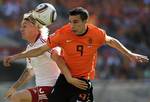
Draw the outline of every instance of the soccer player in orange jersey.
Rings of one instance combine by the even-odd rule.
[[[28,57],[32,57],[41,55],[44,52],[54,47],[59,46],[63,49],[63,55],[64,60],[68,66],[68,68],[72,76],[73,77],[78,78],[85,81],[88,85],[88,86],[83,85],[79,85],[80,87],[78,88],[68,83],[65,78],[63,74],[60,75],[57,81],[53,91],[49,96],[49,102],[93,102],[92,83],[89,81],[94,79],[95,71],[95,66],[97,53],[97,49],[103,45],[107,44],[108,45],[116,49],[131,60],[132,61],[140,62],[141,63],[148,62],[149,60],[147,56],[142,55],[134,53],[133,52],[129,50],[116,39],[110,36],[108,36],[104,30],[93,25],[87,23],[89,15],[87,10],[81,7],[77,7],[72,10],[69,11],[69,23],[56,31],[53,35],[50,35],[48,39],[46,44],[41,47],[31,50],[25,53],[21,53],[14,56],[13,60]],[[8,62],[9,62],[13,61],[12,60],[11,58]],[[77,83],[76,86],[78,86]]]
[[[47,97],[51,92],[55,84],[57,79],[60,74],[60,71],[56,64],[57,63],[59,67],[59,63],[63,64],[64,63],[63,69],[65,69],[64,66],[66,66],[63,60],[60,55],[61,49],[60,47],[56,47],[52,49],[50,50],[52,51],[47,51],[40,56],[38,57],[30,58],[26,58],[27,65],[24,71],[20,77],[8,90],[5,95],[5,99],[6,98],[11,102],[48,102],[48,98]],[[33,16],[33,13],[31,12],[27,13],[25,13],[22,20],[20,29],[22,37],[25,40],[29,43],[25,51],[36,48],[45,44],[48,37],[49,31],[50,30],[46,27],[49,25],[53,23],[51,21],[46,23],[46,25],[44,25],[36,20],[36,16]],[[18,90],[19,88],[20,87],[29,81],[34,75],[35,77],[35,83],[36,85],[34,87],[20,90]],[[49,14],[51,14],[50,11],[51,11],[55,8],[50,4],[46,3],[41,3],[43,4],[39,4],[40,8],[41,9],[38,11],[42,10],[46,9]],[[70,74],[68,78],[68,75],[66,78],[70,84],[73,82],[82,83],[82,81],[76,78],[72,78]],[[13,55],[4,57],[4,66],[8,67],[10,65],[5,62],[8,59],[13,57]],[[45,16],[43,16],[48,18],[49,15]],[[83,82],[84,83],[86,84],[87,83]],[[45,7],[43,8],[40,7]]]

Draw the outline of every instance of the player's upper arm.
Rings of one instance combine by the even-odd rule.
[[[98,31],[99,38],[98,36],[99,40],[99,44],[102,45],[106,43],[106,36],[107,36],[106,32],[102,29],[99,28]]]
[[[116,45],[116,39],[112,37],[107,35],[106,38],[106,44],[112,47],[115,47]]]
[[[111,37],[107,35],[106,34],[105,40],[106,44],[109,44],[111,41],[112,37]]]
[[[62,35],[63,35],[61,31],[59,30],[56,31],[56,32],[50,35],[49,36],[47,40],[47,45],[51,48],[53,48],[57,46],[60,46],[63,41],[62,38],[63,40]]]

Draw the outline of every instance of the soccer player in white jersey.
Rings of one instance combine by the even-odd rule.
[[[67,81],[72,84],[78,87],[86,87],[86,86],[85,82],[82,82],[82,81],[75,78],[71,78],[69,71],[66,75],[67,70],[66,72],[64,71],[66,66],[65,63],[62,58],[55,55],[60,54],[61,49],[58,47],[57,47],[48,52],[46,52],[40,56],[31,58],[27,58],[27,67],[24,71],[20,78],[16,81],[16,83],[12,85],[10,89],[6,92],[5,96],[12,102],[48,102],[48,100],[47,95],[51,93],[52,89],[55,84],[58,77],[60,73],[60,69],[56,66],[63,67],[63,70],[61,70],[64,75],[67,76]],[[39,23],[36,23],[35,18],[32,18],[32,13],[27,13],[25,14],[21,24],[21,31],[23,39],[27,40],[29,43],[26,49],[26,51],[39,47],[46,43],[45,41],[46,41],[48,34],[48,28],[47,28]],[[19,87],[29,81],[35,74],[36,85],[35,87],[22,90],[18,91],[16,91]],[[10,63],[7,63],[7,60],[4,59],[4,65],[6,66],[10,66]],[[6,59],[12,58],[14,56],[8,56]],[[55,61],[55,62],[51,60],[53,59],[49,58],[52,57]],[[56,64],[57,62],[57,66]]]
[[[18,81],[10,88],[6,94],[7,97],[11,96],[10,99],[13,102],[21,102],[21,100],[25,100],[29,102],[46,102],[47,98],[47,93],[48,95],[51,91],[53,86],[54,86],[57,79],[60,73],[60,71],[56,64],[50,57],[50,52],[47,52],[42,55],[38,57],[32,58],[27,58],[27,67],[24,71],[22,75]],[[28,47],[27,45],[26,51],[30,50],[43,45],[45,42],[47,38],[48,34],[48,28],[47,28],[43,26],[40,31],[35,25],[30,22],[28,18],[24,18],[21,25],[21,31],[23,39],[27,40],[29,43]],[[26,82],[30,80],[33,76],[34,75],[35,75],[36,85],[36,87],[23,90],[16,92],[16,89]],[[60,52],[60,48],[56,48],[52,50],[57,50],[55,51]],[[25,15],[31,15],[29,14],[31,13],[27,14]]]

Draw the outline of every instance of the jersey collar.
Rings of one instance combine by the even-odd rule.
[[[79,35],[76,36],[83,36],[87,33],[89,28],[88,29],[88,25],[87,28],[85,32]]]

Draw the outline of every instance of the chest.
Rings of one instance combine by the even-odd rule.
[[[65,39],[64,38],[63,48],[66,54],[71,55],[78,55],[80,56],[87,55],[95,53],[99,45],[98,43],[98,39],[96,37],[92,36],[87,36],[73,37],[71,36],[69,37]]]
[[[30,61],[32,65],[36,65],[37,64],[38,66],[38,63],[43,64],[45,64],[45,62],[48,62],[46,61],[50,59],[50,53],[49,52],[45,52],[45,53],[39,56],[35,57],[29,58],[29,62]],[[28,51],[39,47],[44,45],[46,43],[39,41],[36,42],[36,43],[32,45],[30,44],[27,46],[26,51]]]

